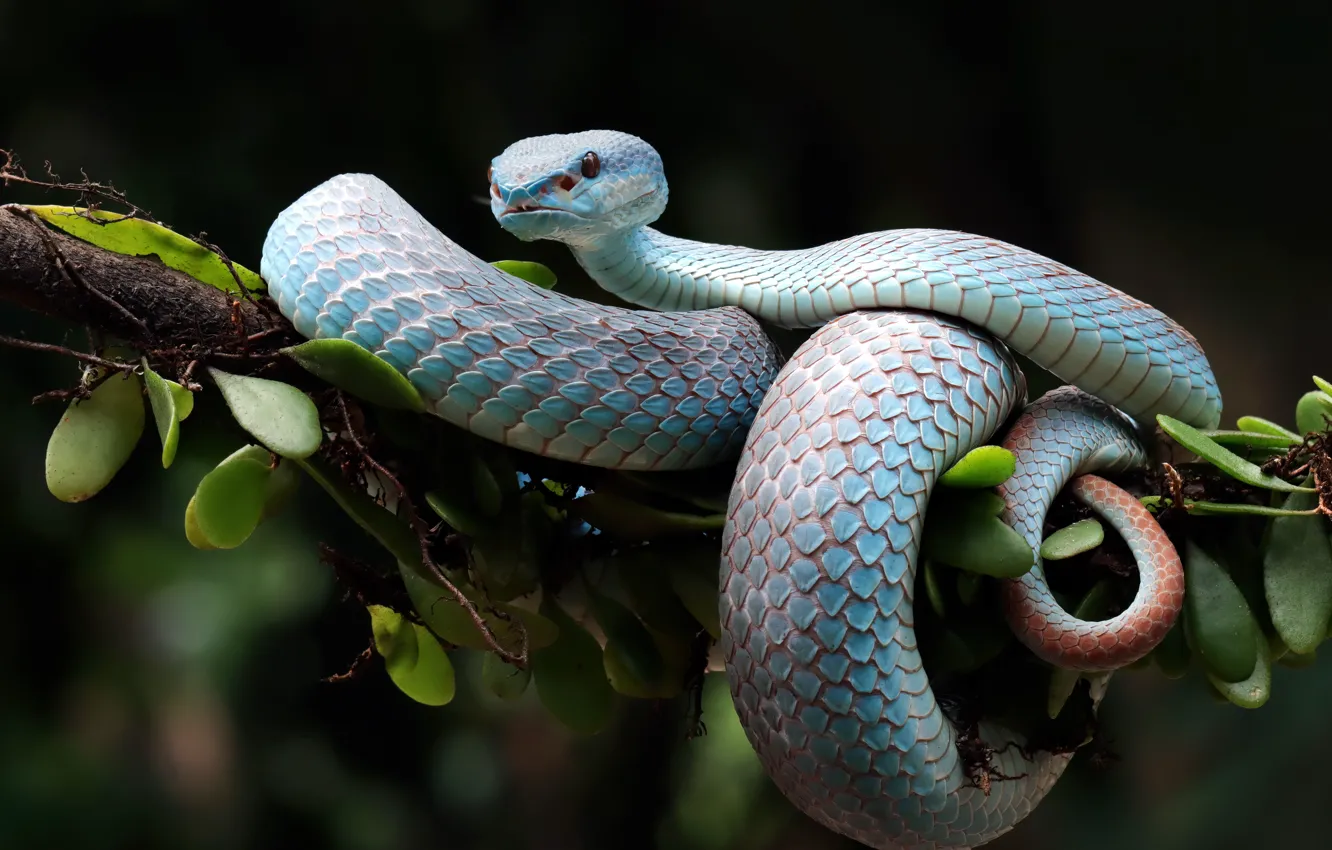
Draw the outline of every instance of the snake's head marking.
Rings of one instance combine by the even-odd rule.
[[[615,131],[594,130],[571,134],[535,136],[518,141],[492,160],[489,177],[491,212],[504,229],[523,241],[554,240],[573,246],[585,246],[616,233],[640,227],[658,219],[667,204],[667,186],[660,157],[650,145],[635,136]]]

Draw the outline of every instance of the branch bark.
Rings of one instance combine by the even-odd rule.
[[[43,225],[14,204],[0,207],[0,299],[43,314],[96,329],[138,345],[157,347],[197,346],[234,348],[238,339],[266,332],[264,348],[301,342],[299,335],[281,317],[251,300],[233,296],[168,267],[155,257],[134,257],[112,253]]]

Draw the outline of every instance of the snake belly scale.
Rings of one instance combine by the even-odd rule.
[[[368,175],[340,174],[308,192],[276,217],[264,246],[260,269],[282,311],[304,336],[351,338],[402,371],[423,394],[433,414],[479,435],[527,452],[608,468],[667,471],[738,462],[723,538],[718,585],[727,676],[741,724],[770,776],[795,805],[825,826],[875,848],[976,847],[1011,829],[1039,803],[1064,770],[1070,755],[1023,754],[1012,731],[983,720],[979,735],[999,751],[993,767],[1007,777],[985,793],[966,780],[954,729],[936,701],[916,643],[912,609],[918,548],[928,499],[938,475],[973,447],[987,443],[1025,402],[1025,381],[1010,352],[1020,351],[1071,384],[1026,406],[1002,441],[1018,457],[1018,472],[1001,488],[1007,521],[1033,546],[1033,569],[1003,586],[1004,611],[1016,636],[1046,662],[1082,670],[1113,670],[1147,654],[1175,622],[1184,589],[1178,555],[1138,500],[1092,472],[1124,470],[1146,462],[1131,417],[1168,413],[1203,428],[1219,423],[1221,399],[1205,356],[1191,335],[1152,307],[1043,257],[984,237],[934,230],[886,231],[800,251],[765,251],[677,239],[647,227],[665,208],[667,190],[660,158],[644,141],[620,132],[592,132],[521,140],[491,162],[491,208],[501,226],[521,239],[561,240],[599,285],[645,310],[600,305],[540,289],[494,268],[452,242],[382,181]],[[1066,487],[1124,536],[1140,570],[1139,590],[1129,608],[1109,621],[1086,623],[1063,611],[1048,590],[1038,556],[1042,520],[1053,498]],[[816,329],[785,364],[758,322]],[[1091,689],[1098,702],[1107,683],[1103,677]]]

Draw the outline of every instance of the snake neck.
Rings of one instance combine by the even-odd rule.
[[[740,307],[767,320],[786,318],[771,315],[776,306],[762,303],[770,288],[764,281],[770,276],[763,273],[774,257],[794,253],[766,251],[679,238],[646,226],[612,234],[582,245],[570,247],[579,264],[599,286],[629,303],[655,310],[693,310],[725,306]],[[811,326],[832,317],[828,314],[813,322],[777,320],[773,323],[784,326]]]
[[[1220,423],[1221,398],[1214,374],[1197,340],[1157,309],[1045,256],[983,236],[935,229],[902,229],[863,234],[809,248],[780,251],[701,242],[670,236],[647,226],[569,246],[586,272],[603,288],[632,304],[665,312],[734,306],[767,323],[783,328],[813,328],[854,311],[895,309],[935,313],[963,320],[989,333],[1056,376],[1138,418],[1150,420],[1161,412],[1205,429]]]

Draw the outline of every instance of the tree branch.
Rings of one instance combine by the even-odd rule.
[[[273,310],[265,309],[261,302],[231,295],[167,267],[155,257],[134,257],[112,253],[46,226],[19,205],[0,205],[0,299],[53,317],[94,328],[144,347],[198,347],[234,350],[246,340],[262,340],[266,349],[302,341],[292,328]]]

